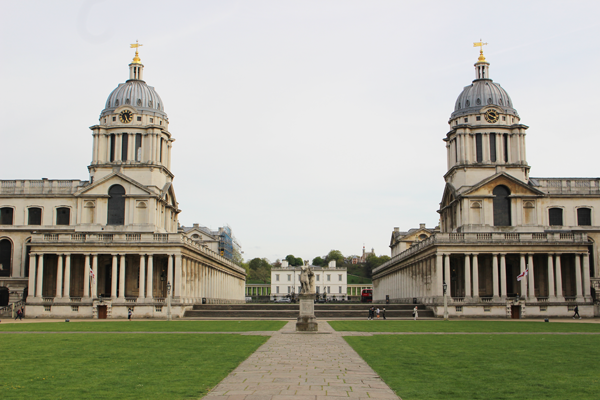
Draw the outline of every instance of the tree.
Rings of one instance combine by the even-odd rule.
[[[297,257],[295,261],[296,261],[294,266],[300,266],[304,265],[304,261],[301,259],[303,258]]]
[[[289,266],[300,266],[304,264],[302,259],[298,257],[299,258],[297,258],[291,254],[287,256],[286,255],[285,260],[288,261]]]
[[[372,271],[384,263],[390,260],[390,257],[386,255],[380,256],[372,255],[367,258],[367,260],[365,264],[365,273],[370,279],[372,276]]]
[[[249,263],[249,271],[250,269],[249,278],[251,280],[256,280],[261,281],[265,283],[269,283],[270,279],[271,271],[271,265],[266,258],[253,258]]]
[[[318,256],[313,259],[312,264],[316,266],[323,266],[325,264],[325,260],[319,256]]]
[[[326,258],[326,262],[327,264],[331,261],[335,260],[337,265],[343,265],[344,261],[344,257],[340,251],[338,250],[331,250],[328,254]]]
[[[271,267],[277,268],[281,268],[282,263],[281,263],[280,259],[277,259],[274,263],[270,264],[273,266]]]

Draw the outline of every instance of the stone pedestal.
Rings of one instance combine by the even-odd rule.
[[[300,294],[299,297],[300,304],[299,311],[299,316],[297,319],[296,327],[296,331],[301,332],[314,332],[318,331],[318,323],[316,322],[316,318],[314,314],[314,306],[315,294]]]

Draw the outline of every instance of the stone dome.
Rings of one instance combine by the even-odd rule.
[[[455,104],[455,109],[450,118],[455,118],[464,115],[479,113],[482,107],[493,105],[503,110],[507,114],[518,116],[517,112],[513,107],[512,100],[506,91],[498,83],[494,83],[491,79],[477,79],[470,85],[465,87],[462,92],[458,97]]]
[[[153,87],[149,86],[142,80],[134,79],[130,79],[113,90],[106,101],[105,108],[102,112],[100,117],[114,113],[115,109],[124,105],[133,107],[141,113],[146,112],[152,114],[157,114],[165,118],[167,117],[164,108],[162,100]]]

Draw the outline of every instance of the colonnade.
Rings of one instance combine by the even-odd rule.
[[[491,272],[485,272],[485,276],[480,276],[481,253],[437,253],[408,263],[375,280],[374,300],[385,300],[386,295],[401,301],[409,301],[414,297],[425,303],[434,298],[443,296],[445,282],[448,296],[458,301],[487,301],[480,298],[480,283],[491,281],[491,293],[484,296],[489,301],[498,301],[507,299],[507,253],[485,253],[486,257],[491,257]],[[561,261],[562,254],[574,257],[575,287],[575,295],[570,297],[575,301],[582,302],[591,298],[590,262],[588,253],[511,253],[512,258],[518,257],[520,274],[527,272],[516,284],[520,286],[518,292],[530,301],[565,301],[566,290],[562,280],[563,275]],[[536,266],[534,262],[534,256],[547,257],[547,263]],[[545,292],[536,294],[535,289],[542,286]],[[536,275],[544,280],[536,283]],[[537,274],[536,268],[546,269]],[[451,266],[451,258],[457,262]],[[513,292],[517,291],[513,286]]]
[[[270,285],[258,286],[248,286],[247,284],[245,291],[246,296],[269,296],[271,292],[270,289]]]
[[[183,257],[182,262],[182,292],[181,297],[183,302],[188,303],[198,303],[205,299],[210,303],[224,303],[233,300],[243,300],[245,281],[235,276],[228,273],[224,269],[217,268],[188,257]]]
[[[373,285],[347,285],[348,289],[348,296],[361,296],[363,288],[364,289],[373,289]]]
[[[481,136],[481,149],[482,163],[515,164],[524,163],[526,159],[525,140],[525,133],[517,133],[495,132],[495,142],[494,141],[495,154],[492,158],[492,146],[490,142],[491,138],[490,134],[494,132],[477,133]],[[447,152],[448,168],[457,165],[477,163],[477,137],[475,133],[457,133],[454,139],[447,144]]]

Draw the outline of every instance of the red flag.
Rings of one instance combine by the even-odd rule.
[[[522,272],[522,273],[517,276],[517,281],[521,281],[523,279],[528,275],[528,269],[526,269],[526,270]]]

